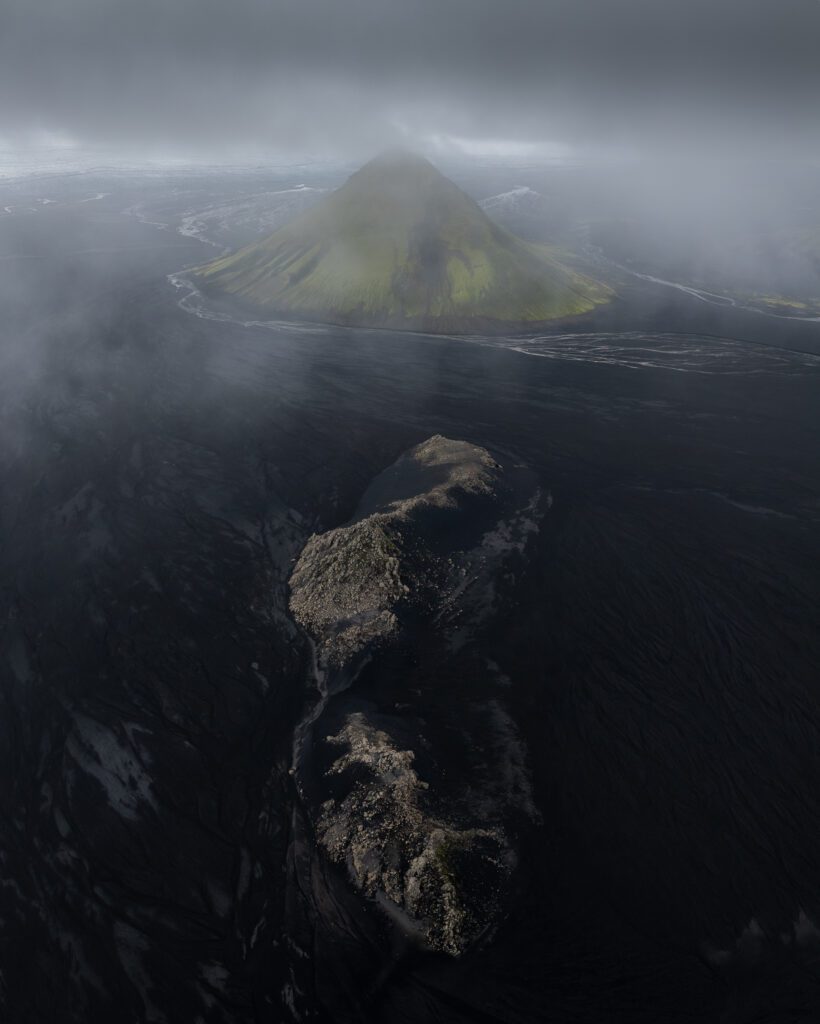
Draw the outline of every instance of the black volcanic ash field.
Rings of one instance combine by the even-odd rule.
[[[820,1011],[817,968],[820,933],[820,540],[820,358],[730,340],[781,338],[778,319],[711,307],[667,290],[644,316],[641,285],[604,321],[568,339],[529,341],[525,350],[391,334],[254,326],[191,315],[164,276],[207,258],[207,245],[174,229],[183,216],[237,191],[237,181],[184,180],[146,211],[143,182],[121,176],[101,181],[53,180],[32,185],[31,210],[0,217],[3,305],[0,699],[0,1000],[5,1020],[18,1022],[353,1020],[391,1021],[709,1021],[814,1020]],[[446,730],[479,695],[499,702],[522,744],[538,820],[520,824],[517,865],[496,930],[458,958],[402,943],[335,864],[318,856],[291,768],[294,731],[311,707],[311,651],[289,612],[287,580],[309,533],[345,524],[374,479],[409,449],[437,433],[483,447],[506,464],[526,466],[544,497],[544,514],[504,585],[503,598],[462,661],[390,651],[344,696],[352,711],[405,701],[400,689],[425,673],[414,710],[446,776]],[[339,734],[342,711],[328,711],[326,735]],[[805,348],[817,326],[799,324]]]

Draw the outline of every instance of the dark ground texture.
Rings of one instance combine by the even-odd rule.
[[[104,203],[49,209],[48,231],[32,215],[3,222],[2,408],[0,410],[0,1003],[5,1021],[815,1021],[820,1016],[820,359],[705,336],[781,343],[800,331],[800,347],[820,351],[818,327],[716,309],[683,295],[653,293],[653,313],[643,314],[640,289],[574,332],[636,332],[578,342],[530,341],[527,353],[493,345],[367,332],[256,327],[193,317],[163,276],[203,258],[202,244],[122,215]],[[522,834],[520,862],[508,914],[492,941],[458,959],[389,946],[372,908],[366,909],[336,868],[314,861],[305,887],[304,851],[312,847],[289,771],[292,737],[310,696],[308,644],[287,614],[286,576],[308,533],[344,523],[371,481],[403,451],[437,432],[487,447],[527,466],[553,498],[482,641],[511,683],[503,697],[525,739],[541,825]],[[471,699],[469,677],[439,671],[435,699],[446,714]],[[386,700],[401,673],[386,662],[362,680],[361,700]]]

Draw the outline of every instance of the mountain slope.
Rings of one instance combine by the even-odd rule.
[[[609,290],[564,266],[548,248],[526,243],[494,224],[475,202],[425,160],[412,154],[392,153],[369,162],[341,187],[290,223],[260,241],[194,271],[202,290],[235,296],[264,311],[297,318],[345,324],[447,331],[523,326],[588,310],[611,297]]]

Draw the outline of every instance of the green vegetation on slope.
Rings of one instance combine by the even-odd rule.
[[[196,271],[204,288],[234,295],[263,310],[301,318],[353,324],[455,330],[487,322],[520,325],[587,311],[612,296],[607,288],[565,267],[548,248],[526,243],[493,224],[476,203],[425,160],[406,154],[378,157],[352,176],[344,186],[268,237]]]

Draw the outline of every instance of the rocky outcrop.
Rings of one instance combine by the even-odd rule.
[[[430,946],[457,956],[480,934],[499,909],[500,892],[514,864],[514,856],[501,827],[463,826],[435,814],[428,805],[429,784],[421,779],[414,767],[414,752],[397,748],[389,735],[368,722],[360,712],[349,717],[340,733],[328,738],[328,742],[345,750],[330,769],[329,775],[362,774],[365,780],[356,782],[342,800],[331,799],[324,803],[316,829],[321,843],[334,861],[346,863],[355,886],[370,897],[391,902]]]
[[[498,492],[501,469],[485,449],[436,435],[406,453],[371,485],[361,501],[359,517],[347,525],[309,538],[291,576],[291,612],[317,642],[321,659],[332,667],[339,667],[370,644],[389,638],[398,631],[400,607],[419,603],[435,578],[442,575],[443,559],[435,544],[442,532],[477,499],[492,499]]]
[[[310,538],[291,578],[291,609],[297,619],[318,642],[322,658],[332,665],[339,666],[370,643],[396,633],[399,624],[393,608],[410,592],[400,573],[401,539],[388,523],[371,519]]]
[[[492,673],[482,678],[472,636],[495,607],[497,577],[536,526],[537,493],[522,504],[503,467],[482,447],[436,435],[407,452],[371,483],[350,523],[308,539],[291,575],[290,611],[316,643],[322,704],[311,715],[298,747],[314,753],[294,760],[298,786],[306,800],[319,847],[329,859],[345,867],[356,890],[377,903],[400,929],[432,948],[458,956],[499,918],[517,857],[508,822],[511,814],[531,820],[537,816],[530,799],[528,774],[515,727],[498,700]],[[375,675],[397,645],[409,652],[412,664],[419,649],[430,651],[430,669],[393,667],[363,708],[359,672],[366,661]],[[442,702],[436,677],[471,677],[466,701],[451,691]]]

